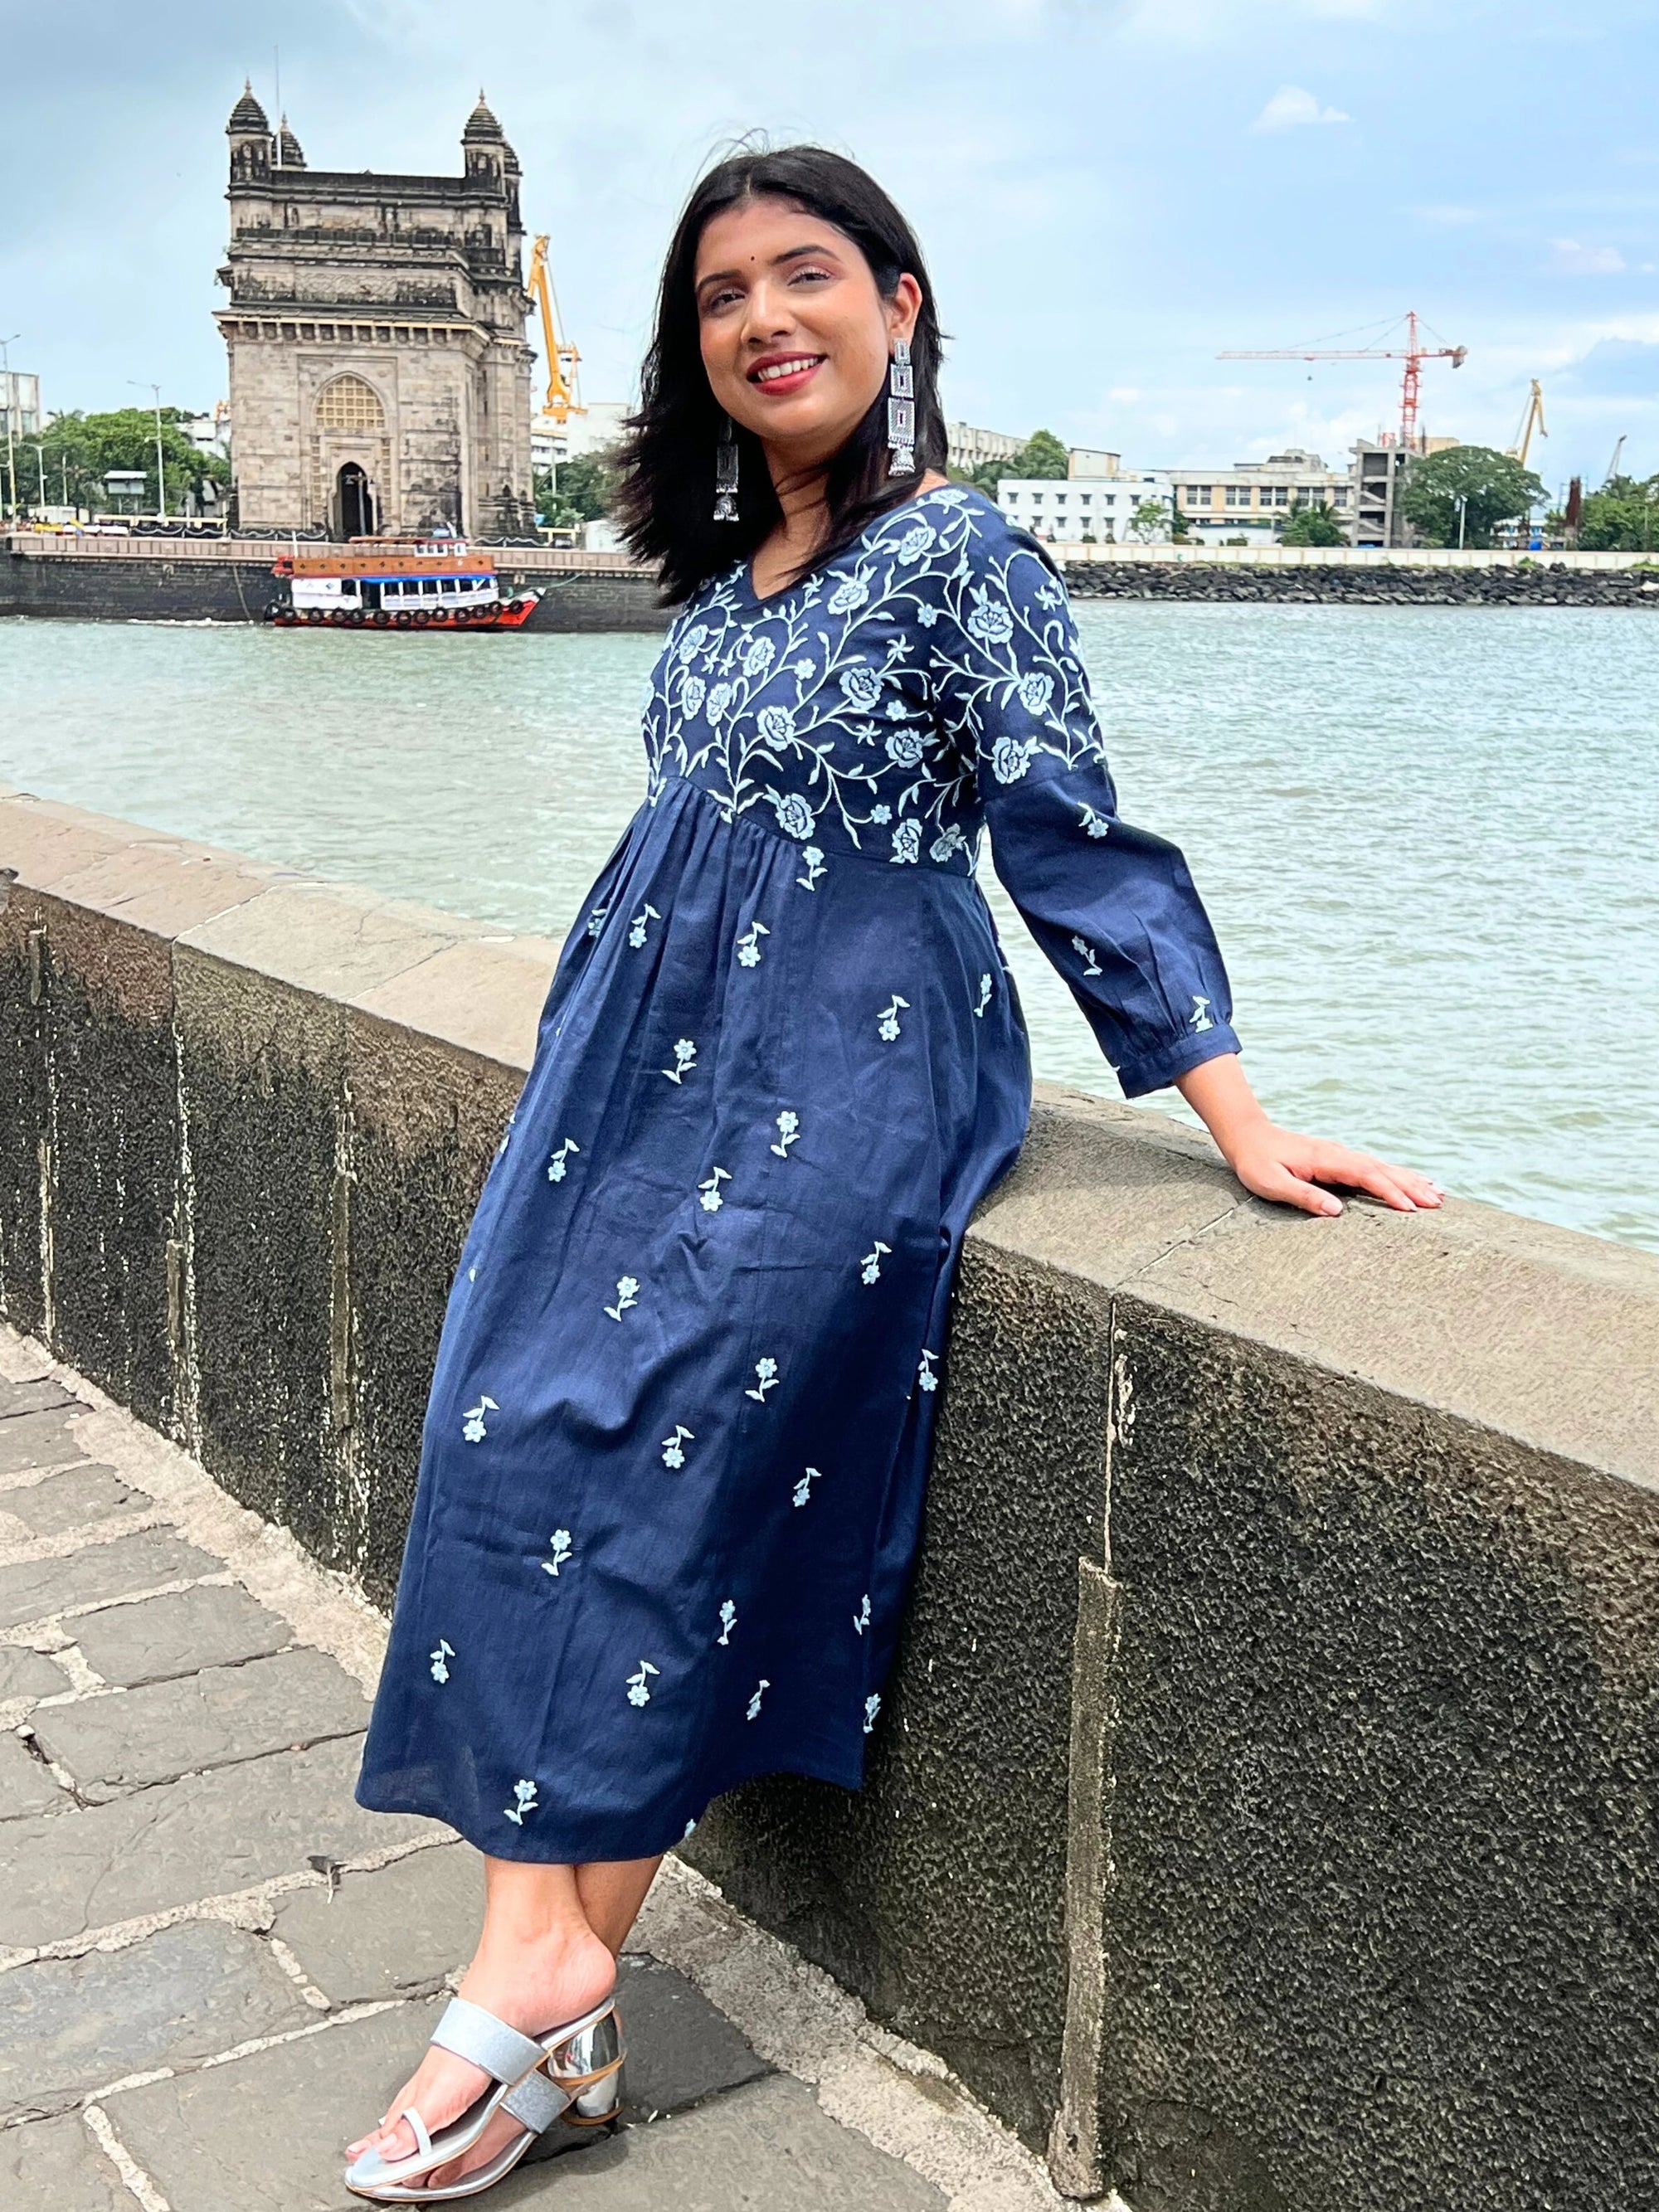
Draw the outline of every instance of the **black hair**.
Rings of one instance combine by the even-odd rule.
[[[890,300],[903,273],[914,276],[923,294],[911,347],[916,423],[915,469],[908,477],[890,477],[884,387],[830,464],[825,485],[827,532],[802,574],[826,562],[878,514],[914,494],[924,471],[945,467],[948,441],[937,390],[942,337],[921,252],[911,228],[890,198],[860,167],[830,150],[806,144],[738,153],[711,169],[692,191],[671,241],[661,279],[654,332],[642,369],[641,410],[629,419],[617,504],[624,537],[637,556],[656,566],[666,602],[677,605],[759,545],[777,524],[781,511],[757,436],[737,425],[740,468],[738,523],[714,521],[715,448],[725,422],[702,361],[695,285],[696,259],[702,232],[714,216],[757,196],[776,196],[832,225],[860,247],[882,298]]]

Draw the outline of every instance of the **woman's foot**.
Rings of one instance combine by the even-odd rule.
[[[543,2036],[553,2027],[580,2017],[603,2002],[614,1986],[616,1970],[612,1954],[585,1927],[510,1942],[492,1942],[488,1931],[458,1993],[528,2036]],[[399,2116],[407,2106],[416,2109],[432,2136],[454,2121],[483,2094],[489,2080],[481,2069],[434,2045],[395,2098],[380,2128],[347,2148],[352,2161],[372,2148],[387,2162],[413,2155],[416,2148],[412,2130]],[[450,2183],[491,2160],[522,2129],[510,2116],[497,2112],[470,2151],[420,2179],[428,2187]]]

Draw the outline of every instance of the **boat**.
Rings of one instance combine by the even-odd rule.
[[[343,545],[294,546],[274,562],[271,574],[288,589],[268,612],[274,625],[390,629],[496,630],[521,629],[529,621],[541,593],[524,590],[503,600],[492,554],[453,538],[354,538]]]

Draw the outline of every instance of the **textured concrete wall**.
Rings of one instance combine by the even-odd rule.
[[[689,1854],[910,2037],[936,2050],[1085,2197],[1114,2184],[1138,2212],[1625,2212],[1659,2192],[1659,1261],[1464,1202],[1411,1219],[1359,1202],[1326,1224],[1243,1200],[1202,1139],[1152,1113],[1044,1092],[1024,1158],[970,1232],[949,1349],[941,1434],[914,1608],[866,1793],[777,1780],[736,1794],[702,1823]],[[385,1600],[392,1586],[444,1296],[477,1186],[527,1062],[554,949],[15,797],[0,800],[0,863],[18,872],[0,920],[0,1309],[201,1454],[220,1480]]]

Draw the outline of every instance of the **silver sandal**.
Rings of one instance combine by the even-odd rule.
[[[379,2203],[434,2203],[480,2193],[512,2170],[533,2140],[576,2101],[589,2102],[619,2071],[623,2057],[611,1999],[538,2039],[526,2036],[481,2008],[459,1998],[451,2001],[429,2040],[490,2075],[492,2085],[455,2120],[432,2135],[413,2106],[397,2116],[408,2123],[418,2147],[413,2155],[387,2161],[371,2148],[348,2168],[343,2179],[354,2193]],[[477,2143],[491,2118],[503,2109],[526,2130],[487,2166],[441,2189],[419,2189],[420,2177],[465,2154]],[[614,2116],[613,2109],[586,2122],[591,2125]]]

